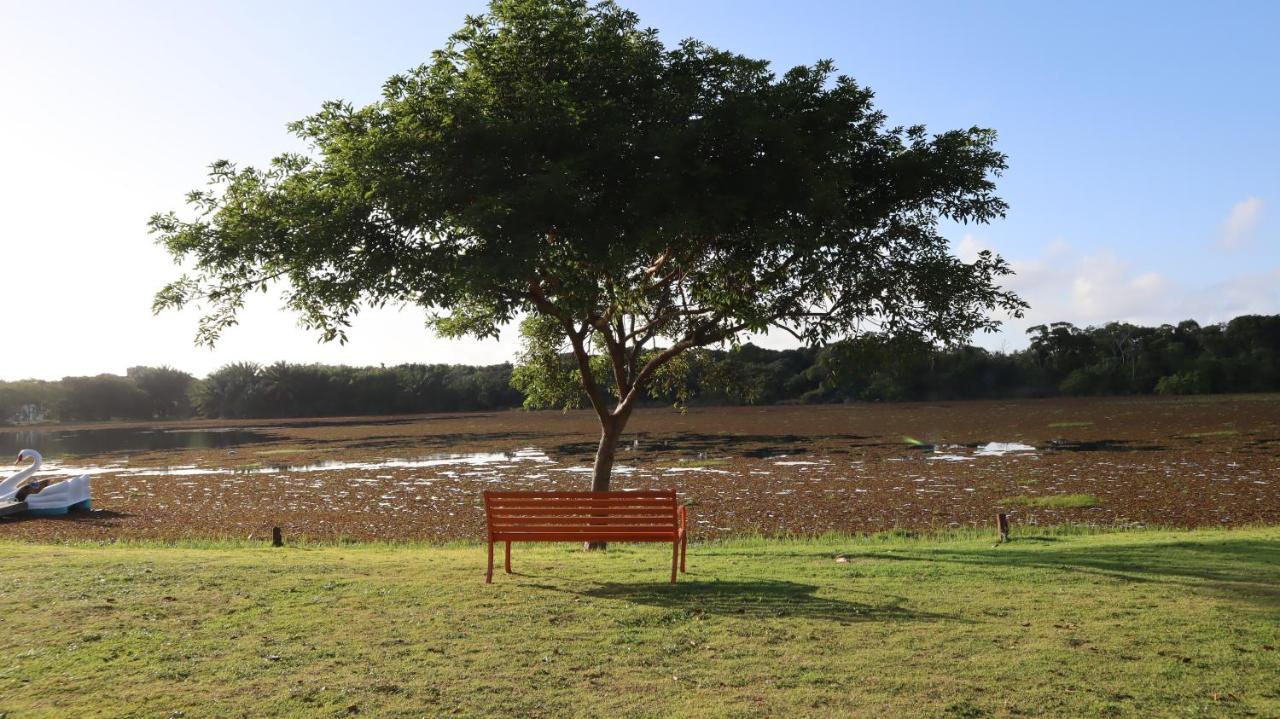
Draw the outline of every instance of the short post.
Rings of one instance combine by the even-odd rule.
[[[284,547],[282,533],[280,527],[277,526],[272,529],[272,547]]]
[[[997,523],[999,538],[999,542],[1003,543],[1008,541],[1009,529],[1009,524],[1008,515],[1005,513],[997,513]]]

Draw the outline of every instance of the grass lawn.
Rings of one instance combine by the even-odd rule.
[[[275,549],[258,546],[52,545],[0,543],[0,713],[6,717],[222,717],[311,716],[695,717],[1280,716],[1280,528],[1191,532],[1147,531],[1023,536],[995,549],[990,536],[825,538],[809,541],[745,540],[689,547],[689,572],[677,587],[666,584],[671,551],[663,545],[615,546],[606,553],[584,553],[566,546],[515,546],[515,573],[483,585],[484,551],[480,546],[337,545]]]

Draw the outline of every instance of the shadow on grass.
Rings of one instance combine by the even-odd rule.
[[[1000,547],[988,550],[962,550],[940,549],[886,552],[863,548],[848,553],[869,559],[930,563],[940,562],[992,568],[1041,569],[1089,574],[1123,582],[1173,585],[1193,591],[1205,591],[1272,610],[1280,609],[1280,542],[1257,539],[1222,539],[1214,541],[1189,541],[1171,540],[1167,542],[1077,546],[1044,544],[1044,538],[1022,537]]]
[[[903,607],[904,597],[877,596],[875,601],[866,603],[816,596],[817,586],[785,581],[756,581],[682,582],[676,585],[656,585],[652,583],[611,583],[584,590],[560,590],[592,598],[626,601],[635,604],[687,612],[691,615],[706,614],[757,619],[796,617],[844,623],[875,621],[917,621],[956,620],[952,616],[918,611]]]

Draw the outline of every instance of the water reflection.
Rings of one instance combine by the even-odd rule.
[[[157,429],[126,427],[68,430],[47,429],[0,432],[0,459],[28,447],[37,449],[47,457],[99,455],[116,452],[133,452],[187,449],[219,449],[271,441],[274,437],[258,431],[234,428],[216,429]]]

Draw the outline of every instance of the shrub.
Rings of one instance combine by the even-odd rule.
[[[1155,392],[1161,395],[1179,395],[1200,394],[1208,392],[1208,385],[1198,371],[1185,371],[1161,377],[1156,383]]]

